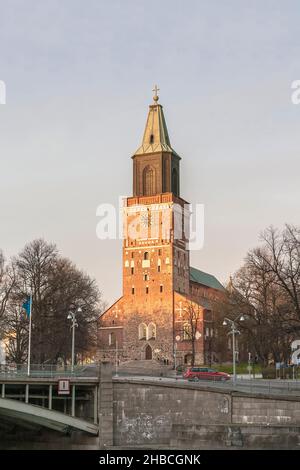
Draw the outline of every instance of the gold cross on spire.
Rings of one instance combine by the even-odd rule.
[[[158,85],[155,85],[154,89],[152,91],[155,93],[153,97],[154,102],[156,102],[157,103],[159,99],[159,97],[157,93],[159,93],[157,92],[161,90],[156,86]]]

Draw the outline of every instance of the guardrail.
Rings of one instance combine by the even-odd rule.
[[[32,364],[29,377],[33,378],[38,377],[42,378],[44,377],[48,378],[64,376],[62,377],[74,377],[89,376],[94,377],[98,375],[98,364],[76,365],[72,371],[71,366],[62,366],[55,364]],[[4,379],[7,378],[23,378],[28,377],[27,364],[0,364],[0,378]]]
[[[154,383],[179,384],[185,384],[188,386],[199,386],[199,388],[212,386],[223,390],[234,391],[239,391],[252,394],[275,395],[279,395],[300,396],[300,380],[295,379],[291,380],[281,379],[264,379],[260,378],[256,379],[237,378],[235,385],[232,379],[225,381],[220,381],[220,379],[212,378],[210,379],[188,380],[179,375],[166,374],[144,375],[141,373],[134,374],[120,371],[112,376],[116,379],[118,378],[121,380],[132,379],[143,382],[144,381],[153,381]]]

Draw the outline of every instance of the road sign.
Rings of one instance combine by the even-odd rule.
[[[70,393],[70,380],[66,379],[60,379],[58,382],[58,395],[69,395]]]

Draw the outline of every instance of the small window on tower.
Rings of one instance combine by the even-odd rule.
[[[115,343],[115,334],[113,333],[109,333],[108,342],[109,342],[109,346],[114,345]]]
[[[161,265],[158,265],[158,272],[161,272]]]
[[[146,290],[146,294],[150,293],[149,292],[149,287],[147,285]]]
[[[131,258],[134,258],[134,252],[131,253]]]
[[[132,288],[132,294],[136,293],[135,292],[135,288],[133,286]]]
[[[148,260],[149,258],[149,253],[148,252],[144,252],[144,260]]]
[[[160,285],[160,291],[162,294],[163,290],[163,285]]]
[[[152,133],[150,136],[150,144],[153,144],[154,142],[154,136]]]
[[[158,255],[161,256],[161,251],[163,250],[159,249],[158,251]]]
[[[131,273],[133,276],[134,272],[134,267],[131,267]]]

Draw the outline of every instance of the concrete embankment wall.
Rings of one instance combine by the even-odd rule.
[[[177,446],[191,445],[240,446],[257,446],[260,441],[259,437],[251,440],[251,433],[256,436],[261,436],[262,444],[264,439],[267,447],[278,446],[282,435],[282,446],[286,447],[289,443],[285,436],[293,435],[293,441],[290,445],[297,446],[300,424],[300,397],[282,397],[270,398],[266,396],[254,396],[241,393],[205,388],[194,387],[177,384],[168,385],[164,383],[159,384],[148,381],[123,380],[114,380],[113,389],[113,425],[114,445],[123,446],[161,444]],[[207,439],[202,438],[207,434]]]

